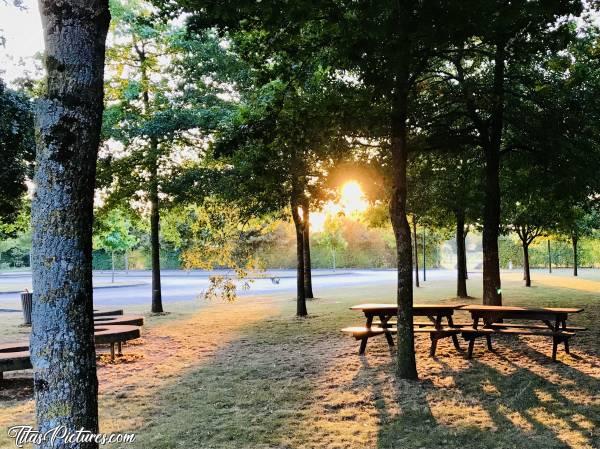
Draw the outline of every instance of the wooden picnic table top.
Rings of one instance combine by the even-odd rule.
[[[361,304],[350,307],[351,310],[374,311],[397,311],[398,307],[398,304],[382,303],[364,303],[366,304]],[[438,310],[443,311],[460,309],[464,304],[453,303],[443,304],[431,304],[417,303],[412,306],[414,310],[424,309],[431,310]]]
[[[478,312],[484,312],[496,313],[500,312],[519,313],[538,313],[561,314],[578,313],[583,311],[583,308],[556,308],[550,307],[546,308],[534,307],[534,308],[514,306],[500,306],[478,305],[468,305],[460,307],[460,310]]]

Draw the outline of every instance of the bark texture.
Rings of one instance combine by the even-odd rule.
[[[522,245],[523,249],[524,265],[524,274],[525,286],[527,287],[531,287],[531,276],[530,272],[529,251],[529,244],[527,243],[523,243]]]
[[[308,299],[313,299],[314,297],[312,285],[312,266],[311,261],[310,238],[310,207],[308,201],[304,201],[302,206],[303,214],[303,243],[304,265],[304,283],[305,297]]]
[[[466,266],[465,230],[464,226],[465,220],[465,214],[461,210],[455,213],[456,219],[456,233],[457,255],[457,297],[462,298],[468,298],[466,279],[467,279]]]
[[[34,378],[37,423],[41,433],[60,425],[73,432],[82,428],[96,433],[98,429],[97,385],[94,338],[92,284],[92,225],[96,162],[102,116],[105,43],[110,17],[107,0],[85,0],[56,1],[43,0],[39,2],[46,47],[45,64],[47,71],[47,81],[36,111],[37,146],[35,182],[36,187],[32,204],[33,249],[32,253],[33,291],[32,331],[30,344]],[[53,448],[97,448],[94,443],[74,444],[59,440]],[[50,447],[49,441],[39,447]]]
[[[295,188],[291,198],[292,217],[295,227],[296,235],[297,267],[297,310],[296,315],[302,317],[307,316],[306,298],[304,276],[304,223],[299,211],[299,207],[301,206],[300,195]]]
[[[504,117],[505,43],[501,41],[496,44],[493,89],[493,104],[491,113],[489,134],[485,140],[484,148],[486,165],[485,170],[485,183],[486,199],[484,208],[482,245],[483,249],[483,303],[487,305],[502,305],[498,242],[500,222],[500,182],[499,178],[500,166],[500,151],[502,140]]]
[[[163,313],[161,282],[160,253],[160,207],[158,191],[157,172],[157,163],[151,165],[151,175],[149,196],[151,205],[151,212],[150,216],[151,226],[151,248],[152,270],[152,304],[151,309],[153,313]]]
[[[391,146],[393,170],[392,179],[392,188],[390,204],[390,215],[396,243],[398,273],[397,288],[398,313],[397,320],[398,343],[397,348],[397,373],[400,378],[411,379],[417,378],[413,328],[413,315],[412,251],[411,232],[406,213],[407,189],[407,130],[406,126],[408,94],[408,55],[399,55],[398,79],[393,100],[391,139]]]

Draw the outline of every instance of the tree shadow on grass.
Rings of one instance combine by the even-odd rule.
[[[419,382],[398,382],[394,392],[393,414],[384,408],[380,410],[381,425],[378,437],[378,447],[383,448],[505,448],[596,448],[600,442],[597,429],[600,418],[598,395],[600,388],[598,379],[568,365],[547,363],[548,356],[529,347],[513,349],[514,343],[492,354],[468,362],[468,366],[459,369],[438,358],[442,375],[449,374],[454,381],[448,386],[440,387],[427,380]],[[575,401],[563,392],[571,385],[588,398]],[[519,363],[512,362],[512,357],[524,349]],[[540,362],[545,368],[538,374],[532,370]],[[405,406],[412,400],[415,405]]]

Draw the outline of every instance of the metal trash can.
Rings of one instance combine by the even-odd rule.
[[[24,319],[24,325],[31,325],[32,305],[32,293],[30,292],[26,291],[21,294],[21,301]]]

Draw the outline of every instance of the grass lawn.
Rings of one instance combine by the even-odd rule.
[[[468,361],[452,347],[450,340],[439,342],[437,358],[428,358],[429,338],[417,336],[419,382],[396,381],[393,363],[384,338],[370,340],[365,357],[357,356],[358,343],[338,330],[344,326],[363,323],[362,315],[347,309],[350,305],[366,301],[394,302],[393,285],[317,291],[319,299],[309,302],[310,319],[294,319],[295,303],[288,297],[243,298],[233,305],[216,303],[201,307],[196,302],[171,305],[172,314],[148,318],[143,340],[125,347],[125,356],[112,365],[104,355],[99,360],[101,431],[137,432],[137,442],[123,447],[146,449],[159,448],[357,448],[474,448],[600,448],[600,279],[594,275],[581,280],[562,275],[534,273],[534,288],[524,288],[517,272],[503,276],[504,304],[551,306],[583,306],[586,312],[573,316],[572,323],[590,328],[573,338],[570,356],[559,350],[559,364],[550,361],[551,342],[545,337],[507,337],[495,339],[495,353],[487,352],[481,342],[476,344],[475,359]],[[0,395],[0,428],[32,422],[31,373],[7,373]],[[453,301],[454,282],[434,281],[415,291],[417,302]],[[3,326],[13,314],[0,312],[1,340],[13,339],[19,328],[11,325]],[[469,281],[470,292],[480,303],[481,279]],[[0,432],[0,447],[13,447],[4,432]]]

